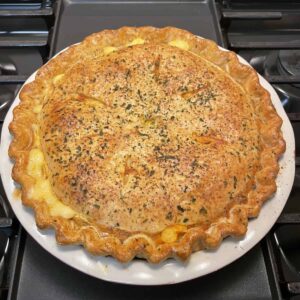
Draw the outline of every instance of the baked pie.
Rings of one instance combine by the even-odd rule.
[[[233,52],[220,50],[214,42],[200,38],[186,31],[170,27],[160,29],[151,27],[132,28],[124,27],[117,30],[107,30],[88,36],[84,41],[68,48],[39,69],[34,81],[25,85],[20,94],[21,103],[15,108],[10,130],[14,137],[8,153],[15,162],[12,176],[21,186],[23,204],[34,209],[38,228],[55,228],[58,244],[81,244],[94,255],[112,256],[125,263],[138,256],[156,264],[170,256],[185,260],[195,251],[217,247],[225,236],[241,236],[246,233],[248,219],[257,216],[263,203],[277,190],[275,180],[279,169],[278,160],[286,148],[281,131],[282,121],[275,111],[267,91],[260,85],[257,74],[251,67],[241,64]]]

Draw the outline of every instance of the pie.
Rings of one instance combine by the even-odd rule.
[[[88,36],[84,41],[68,48],[39,69],[34,81],[25,85],[20,94],[21,103],[15,108],[10,130],[14,137],[9,150],[10,157],[15,161],[12,178],[22,186],[22,204],[33,208],[38,228],[55,228],[57,243],[62,244],[81,244],[94,255],[112,256],[122,262],[127,262],[138,256],[155,264],[170,257],[186,260],[193,252],[208,248],[216,248],[226,236],[242,236],[246,233],[248,219],[257,216],[263,203],[277,190],[275,180],[279,170],[278,159],[286,149],[281,130],[282,121],[271,102],[269,93],[260,85],[257,74],[252,68],[241,63],[233,52],[220,50],[214,42],[200,38],[186,31],[170,27],[160,29],[152,27],[124,27],[117,30],[106,30]]]

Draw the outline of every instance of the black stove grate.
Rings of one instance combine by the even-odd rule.
[[[50,29],[53,25],[54,15],[54,10],[52,2],[47,0],[39,1],[1,1],[0,6],[0,113],[0,131],[1,131],[5,115],[16,94],[21,86],[33,71],[47,61],[49,53],[49,49],[48,42]],[[13,280],[16,276],[15,271],[19,257],[18,253],[20,248],[21,236],[22,229],[9,206],[3,187],[0,181],[0,247],[1,251],[0,264],[0,300],[8,299]]]
[[[63,17],[60,9],[66,1],[32,0],[8,1],[0,2],[0,24],[6,29],[0,32],[0,129],[2,124],[5,113],[21,84],[25,82],[29,75],[57,51],[64,46],[66,36],[59,35],[58,29],[60,25],[68,26],[67,16]],[[299,32],[300,1],[257,1],[251,2],[251,10],[247,1],[222,0],[217,2],[224,41],[225,46],[243,55],[243,51],[261,50],[268,51],[276,51],[280,49],[300,49]],[[268,278],[273,299],[300,299],[300,269],[294,268],[300,264],[295,253],[299,247],[300,234],[289,241],[285,236],[285,232],[281,228],[300,228],[300,210],[290,208],[293,204],[287,207],[263,242],[231,268],[188,283],[179,285],[180,291],[175,293],[172,288],[165,287],[152,293],[149,288],[149,295],[163,295],[164,299],[171,295],[179,300],[181,293],[186,293],[186,299],[196,299],[199,295],[199,288],[209,287],[201,295],[211,299],[218,298],[213,289],[209,288],[210,281],[221,283],[230,272],[237,272],[247,261],[256,261],[258,266],[264,265],[268,272]],[[34,264],[36,258],[30,253],[30,249],[35,249],[43,267],[48,267],[44,260],[50,261],[53,268],[49,268],[50,275],[42,278],[40,293],[47,289],[47,284],[52,286],[59,285],[57,278],[63,280],[64,274],[75,278],[78,283],[86,281],[84,285],[107,298],[116,299],[126,294],[130,297],[136,290],[140,296],[145,294],[143,288],[133,289],[129,287],[119,288],[115,285],[96,280],[71,269],[50,257],[22,230],[9,208],[8,213],[0,217],[0,230],[6,233],[10,240],[10,244],[6,254],[5,277],[0,285],[0,299],[26,299],[30,294],[31,287],[19,289],[29,275],[37,285],[43,270]],[[9,51],[20,53],[26,49],[34,52],[38,57],[33,65],[20,70],[16,67],[16,72],[7,72],[7,68],[1,66],[1,51]],[[293,75],[283,74],[263,74],[270,83],[276,86],[300,84],[300,74]],[[300,130],[300,110],[289,109],[296,106],[286,106],[287,113],[296,133],[296,143],[300,143],[297,139],[297,130]],[[300,184],[299,174],[300,158],[300,147],[296,148],[296,176],[293,191],[290,198],[299,199],[300,193],[297,188]],[[263,290],[262,286],[257,283],[251,275],[240,281],[243,286],[255,289],[255,285]],[[106,5],[103,9],[103,27],[110,22],[108,4],[98,0]],[[208,1],[162,1],[170,7],[170,11],[177,11],[172,5],[185,2],[204,3]],[[80,288],[68,287],[77,291],[82,299],[86,294],[92,298],[94,294],[89,290],[88,294],[82,292]],[[236,290],[232,282],[232,298],[241,299],[241,294]],[[0,203],[7,203],[3,189],[0,184]],[[65,299],[77,299],[75,294],[69,291]],[[80,4],[76,9],[74,5],[74,12],[80,20]],[[50,294],[54,297],[61,297],[53,289]],[[263,298],[270,299],[268,293],[260,292]],[[67,0],[68,4],[79,4],[80,1]],[[221,43],[221,33],[215,33],[215,37]],[[61,270],[62,274],[55,279],[56,270]],[[197,19],[193,19],[188,26],[195,26]],[[112,6],[121,5],[119,1],[112,1]],[[87,19],[92,25],[97,15],[93,15],[93,19]],[[81,34],[86,36],[85,30],[94,30],[81,28]],[[254,294],[249,293],[248,299],[254,299]],[[70,39],[80,39],[80,36],[70,36]],[[1,97],[4,93],[11,96],[4,99]],[[141,6],[144,1],[134,1]],[[264,249],[262,258],[259,248]],[[30,270],[35,270],[37,274],[31,274]],[[159,1],[151,1],[156,3],[159,9]],[[143,21],[138,18],[137,25]],[[98,1],[89,1],[91,5]],[[279,242],[284,240],[285,246]],[[24,298],[18,292],[23,292]],[[176,16],[169,20],[176,20]],[[230,294],[223,294],[230,298]],[[241,276],[237,275],[236,280]]]
[[[228,45],[235,51],[243,53],[244,48],[255,50],[263,48],[272,50],[293,49],[293,52],[300,55],[300,45],[299,38],[300,30],[299,23],[294,23],[295,18],[300,19],[300,5],[299,1],[278,1],[271,3],[267,1],[253,2],[250,9],[245,6],[245,1],[235,1],[225,0],[222,4],[222,10],[223,24],[226,28]],[[299,153],[297,129],[300,123],[300,115],[298,111],[290,111],[288,107],[284,107],[295,131],[296,145],[296,173],[293,191],[286,207],[269,234],[267,236],[265,240],[266,246],[266,260],[268,261],[270,269],[270,280],[274,286],[273,292],[275,297],[279,299],[300,299],[300,258],[299,254],[300,246],[300,204],[297,205],[298,210],[288,209],[293,197],[294,203],[299,202],[299,198],[300,194],[296,187],[300,185],[299,169],[300,165],[300,157]],[[272,85],[282,84],[300,84],[300,68],[297,69],[296,74],[291,75],[275,74],[262,74]],[[293,63],[298,66],[300,62],[298,57]],[[270,11],[270,7],[274,7],[274,11]],[[300,95],[300,88],[297,93]],[[257,29],[261,26],[260,31]]]

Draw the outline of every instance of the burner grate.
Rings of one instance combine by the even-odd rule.
[[[273,297],[277,299],[300,299],[300,262],[295,259],[295,252],[299,253],[300,247],[299,241],[300,225],[300,208],[297,199],[299,199],[300,173],[300,152],[297,134],[300,123],[299,101],[300,97],[300,90],[297,86],[300,82],[297,58],[300,50],[299,27],[295,21],[300,18],[300,3],[295,1],[284,2],[280,1],[271,4],[267,1],[253,2],[250,9],[245,5],[245,1],[239,0],[235,1],[225,0],[221,9],[223,29],[226,33],[227,42],[230,48],[246,58],[254,68],[264,76],[276,89],[294,129],[296,137],[296,176],[292,192],[285,209],[264,241],[265,249],[265,258],[269,271],[269,280],[272,287]],[[284,67],[278,68],[278,62],[281,67],[283,58]],[[292,49],[287,51],[283,49]]]
[[[19,83],[23,84],[25,82],[28,77],[27,75],[3,75],[1,76],[0,74],[0,84],[3,83]]]
[[[1,1],[0,6],[0,93],[0,132],[2,127],[4,118],[9,107],[21,86],[32,72],[43,64],[48,58],[48,46],[47,46],[50,28],[53,26],[54,10],[51,1],[46,0],[40,1]],[[9,298],[13,279],[19,277],[15,274],[17,262],[20,258],[18,254],[20,250],[21,236],[21,227],[15,217],[8,204],[3,187],[0,183],[0,300]]]
[[[265,76],[266,80],[271,83],[273,84],[277,83],[284,84],[291,84],[300,83],[300,76],[296,76],[278,75],[267,75],[269,76]],[[300,45],[299,46],[300,48]]]

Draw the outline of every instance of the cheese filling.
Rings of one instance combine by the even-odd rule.
[[[103,50],[104,54],[106,55],[117,50],[117,48],[115,47],[107,46],[109,47],[104,47]]]
[[[178,39],[174,40],[173,40],[169,42],[169,45],[185,50],[189,50],[189,45],[186,41]]]
[[[169,45],[182,49],[187,51],[190,48],[188,43],[185,41],[180,39],[176,39],[169,42]],[[128,47],[136,45],[141,45],[145,43],[145,40],[139,37],[134,39],[125,46]],[[103,48],[103,52],[106,56],[107,55],[118,50],[118,47],[108,46]],[[60,74],[54,78],[53,82],[56,83],[62,78],[64,74]]]
[[[131,41],[131,42],[126,45],[127,46],[139,45],[144,44],[145,40],[141,38],[135,38],[135,39]]]
[[[183,225],[179,224],[175,225],[174,225],[163,230],[161,234],[161,240],[166,243],[171,243],[175,242],[178,238],[178,234],[180,233],[184,233],[187,231],[187,227]]]
[[[65,205],[56,197],[51,188],[50,180],[45,177],[46,173],[46,165],[44,157],[42,151],[34,147],[30,152],[29,157],[27,168],[27,173],[35,179],[35,183],[30,192],[30,197],[36,201],[43,201],[47,203],[49,207],[51,216],[56,217],[54,216],[62,217],[67,219],[71,218],[77,213],[69,207]]]

